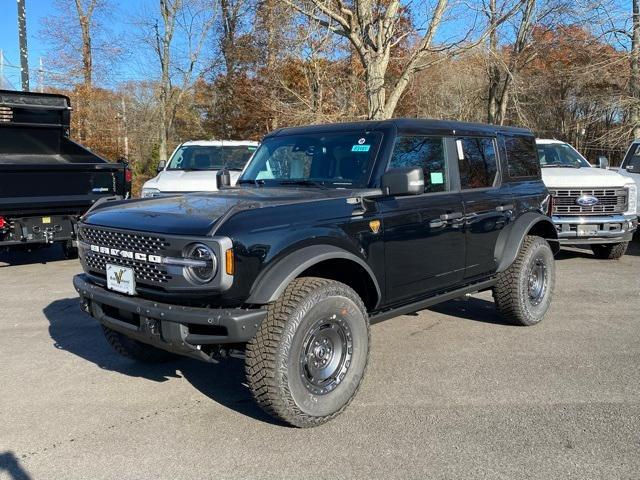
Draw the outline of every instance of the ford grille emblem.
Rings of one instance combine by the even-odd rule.
[[[590,195],[583,195],[576,200],[576,203],[581,206],[587,207],[589,206],[593,206],[599,203],[599,201],[597,197]]]

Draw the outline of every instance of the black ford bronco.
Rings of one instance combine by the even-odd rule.
[[[79,229],[81,262],[85,273],[73,278],[84,310],[101,322],[107,341],[121,354],[140,361],[162,361],[178,353],[210,362],[225,354],[244,354],[248,383],[257,402],[269,413],[300,428],[322,424],[342,412],[357,392],[369,358],[369,324],[416,311],[465,294],[492,289],[499,314],[518,325],[534,325],[542,320],[550,304],[555,279],[554,253],[558,248],[556,229],[549,218],[549,195],[541,179],[534,137],[529,130],[473,124],[419,120],[390,120],[281,129],[266,136],[236,186],[213,193],[102,203],[84,215]]]

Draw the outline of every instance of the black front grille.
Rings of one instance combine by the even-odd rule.
[[[627,208],[627,189],[579,189],[571,190],[567,189],[557,190],[551,190],[554,203],[553,213],[561,215],[571,214],[582,215],[612,214],[624,212]],[[591,206],[582,206],[577,203],[578,198],[586,195],[593,196],[598,199],[598,203]]]
[[[131,251],[141,252],[154,255],[159,255],[171,245],[162,237],[139,233],[118,231],[83,226],[80,230],[80,238],[87,243],[101,246]]]
[[[159,286],[166,284],[172,279],[165,266],[161,264],[106,254],[102,252],[93,251],[90,246],[105,247],[150,255],[162,256],[171,245],[165,238],[157,236],[132,232],[109,230],[93,227],[82,226],[79,230],[79,238],[88,245],[84,254],[85,268],[91,273],[106,277],[106,264],[111,264],[133,268],[135,275],[136,282]]]

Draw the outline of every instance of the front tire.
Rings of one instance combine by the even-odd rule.
[[[268,413],[285,422],[298,427],[313,427],[324,423],[341,414],[355,396],[366,370],[369,350],[369,325],[366,309],[361,299],[351,288],[337,281],[304,276],[293,281],[277,301],[269,306],[267,316],[246,349],[246,373],[249,386],[257,403]]]
[[[542,321],[550,305],[555,283],[555,263],[553,253],[547,241],[540,237],[532,236],[526,236],[516,259],[510,267],[499,275],[493,291],[493,296],[497,309],[501,316],[515,325],[532,326]]]
[[[626,253],[628,246],[628,242],[620,242],[622,243],[610,244],[592,245],[591,247],[594,254],[596,258],[600,259],[613,260],[617,260],[621,258]]]
[[[119,354],[127,358],[144,363],[162,363],[177,358],[174,354],[154,347],[130,338],[103,325],[102,328],[105,338],[111,347]]]

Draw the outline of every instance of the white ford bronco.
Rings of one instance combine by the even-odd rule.
[[[556,140],[538,139],[537,143],[540,162],[542,167],[542,178],[552,196],[552,219],[556,227],[561,245],[590,245],[596,257],[603,259],[617,259],[623,256],[637,226],[637,187],[634,180],[607,169],[606,158],[599,159],[602,168],[595,168],[577,151],[569,144]]]

